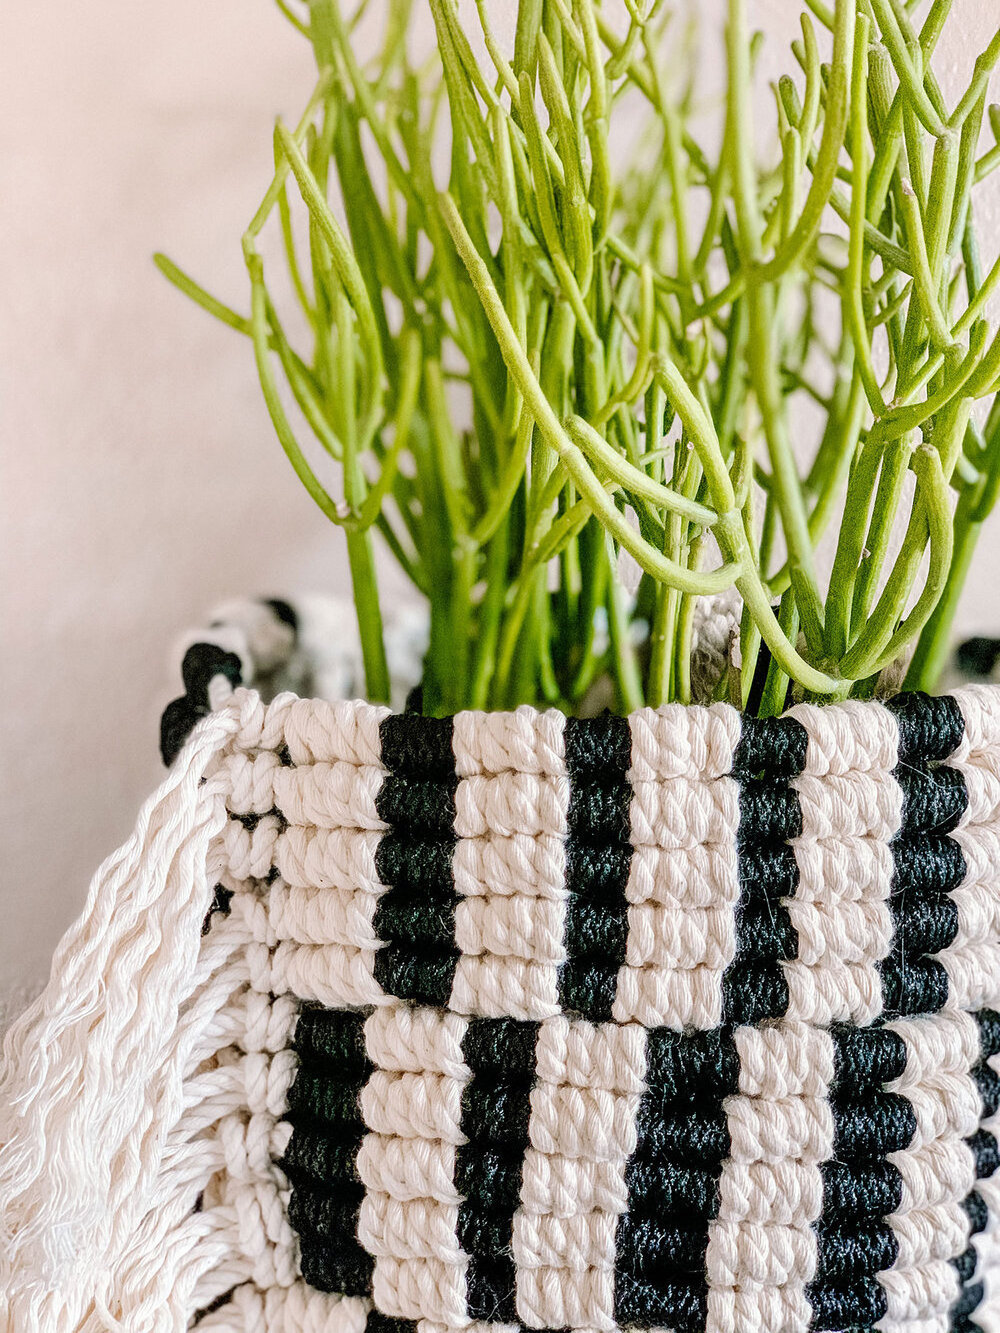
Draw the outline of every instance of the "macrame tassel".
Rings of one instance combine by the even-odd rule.
[[[166,1136],[183,1109],[184,1049],[174,1040],[180,1012],[196,976],[201,927],[213,893],[208,847],[226,820],[224,784],[211,776],[213,761],[259,700],[243,692],[197,727],[159,790],[144,804],[130,840],[106,860],[92,882],[85,911],[56,951],[47,988],[7,1034],[0,1087],[0,1326],[40,1330],[118,1327],[115,1311],[103,1309],[100,1294],[114,1264],[111,1235],[126,1236],[153,1204]]]

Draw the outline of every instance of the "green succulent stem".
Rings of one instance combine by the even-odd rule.
[[[191,301],[249,341],[273,431],[310,498],[344,534],[369,697],[387,700],[391,683],[384,645],[382,564],[394,559],[430,611],[422,706],[430,712],[552,704],[573,713],[610,694],[619,710],[713,695],[773,715],[791,698],[869,696],[883,673],[910,657],[907,683],[931,689],[945,664],[952,622],[979,536],[1000,497],[1000,332],[989,313],[1000,282],[1000,255],[980,260],[974,217],[979,186],[1000,164],[1000,111],[987,102],[1000,51],[1000,25],[949,102],[934,72],[935,48],[953,17],[950,0],[933,0],[919,21],[905,0],[801,0],[785,69],[773,87],[773,122],[759,116],[759,34],[750,30],[748,0],[726,0],[725,32],[699,35],[723,54],[727,77],[719,125],[694,96],[696,57],[662,0],[626,0],[621,15],[608,0],[519,0],[510,50],[490,26],[488,0],[476,0],[474,33],[465,31],[456,0],[430,0],[435,48],[422,47],[414,0],[381,0],[378,42],[362,44],[362,20],[380,0],[276,0],[284,17],[311,45],[318,73],[296,126],[275,126],[273,175],[242,239],[249,291],[245,313],[220,300],[162,254],[157,266]],[[738,661],[708,684],[694,676],[699,603],[733,591],[742,604]]]

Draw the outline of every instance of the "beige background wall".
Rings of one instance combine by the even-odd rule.
[[[299,488],[269,431],[246,344],[187,305],[153,270],[151,251],[162,248],[236,304],[244,304],[239,237],[268,177],[272,117],[296,115],[312,75],[309,51],[266,0],[113,0],[97,6],[56,0],[45,6],[9,6],[3,20],[4,72],[0,87],[0,440],[2,455],[0,750],[0,990],[44,974],[52,947],[81,905],[92,869],[128,833],[137,805],[158,779],[157,712],[177,689],[171,642],[216,600],[240,592],[337,589],[345,580],[341,543]],[[979,561],[962,614],[963,628],[1000,628],[998,526]],[[996,21],[994,4],[955,0],[962,36],[942,52],[944,72],[966,67]],[[751,0],[751,20],[779,32],[788,23],[788,0]],[[499,28],[510,20],[510,0],[493,0]],[[709,23],[717,22],[718,0],[699,6]],[[999,213],[984,230],[1000,243]]]

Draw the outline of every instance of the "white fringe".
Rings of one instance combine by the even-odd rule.
[[[201,928],[214,890],[208,848],[226,821],[225,783],[211,778],[212,764],[257,698],[245,694],[198,725],[164,782],[142,808],[132,837],[105,861],[93,879],[83,915],[62,941],[54,957],[48,986],[5,1036],[0,1087],[0,1327],[26,1333],[129,1328],[181,1329],[187,1324],[181,1292],[159,1308],[135,1311],[121,1324],[122,1305],[112,1294],[121,1287],[139,1232],[169,1214],[175,1223],[193,1208],[199,1185],[191,1170],[161,1171],[169,1130],[181,1119],[190,1056],[198,1047],[198,1029],[213,1021],[215,1006],[199,1005],[193,1021],[181,1022],[183,1006],[207,982],[206,968],[220,963],[201,951]],[[175,1233],[173,1246],[161,1252],[160,1288],[181,1276],[183,1240]],[[199,1150],[194,1142],[185,1146],[189,1157]]]

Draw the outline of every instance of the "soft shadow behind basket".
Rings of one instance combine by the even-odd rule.
[[[169,758],[192,731],[129,841],[96,875],[84,915],[59,948],[47,991],[9,1034],[0,1104],[0,1306],[13,1330],[185,1329],[232,1333],[425,1333],[628,1328],[747,1333],[880,1328],[909,1333],[1000,1328],[997,1258],[1000,1007],[1000,689],[974,686],[945,697],[795,708],[783,719],[753,721],[722,705],[576,720],[532,710],[431,719],[363,704],[258,693],[302,665],[300,617],[285,603],[267,603],[207,631],[185,656],[186,694],[165,713],[163,743]]]

